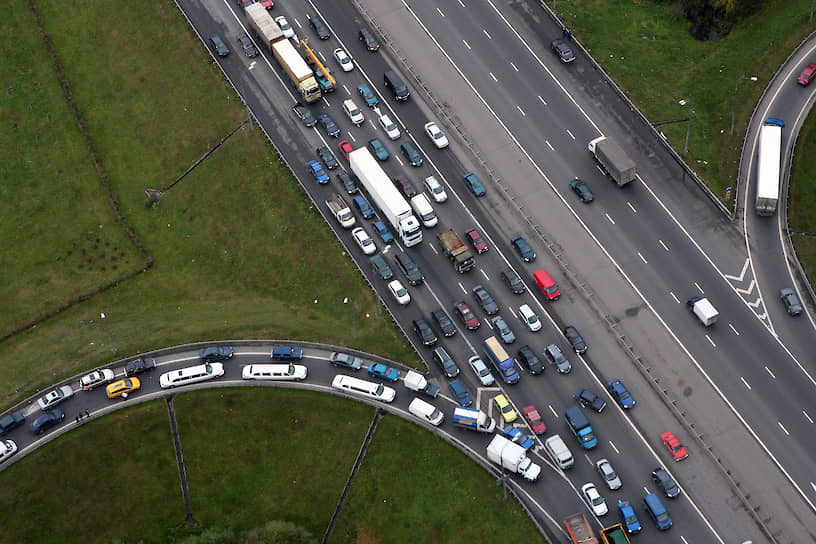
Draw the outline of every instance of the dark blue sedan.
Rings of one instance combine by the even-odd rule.
[[[535,252],[529,245],[523,237],[519,236],[514,236],[516,237],[511,238],[511,244],[513,247],[525,262],[531,262],[535,260],[536,256]]]

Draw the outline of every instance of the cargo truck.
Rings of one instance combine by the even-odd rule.
[[[588,450],[594,448],[598,445],[598,440],[594,433],[589,421],[579,406],[575,406],[565,411],[565,417],[570,428],[584,449]]]
[[[584,513],[576,513],[564,519],[564,523],[568,534],[573,544],[600,544],[595,535],[589,522]]]
[[[516,367],[515,360],[509,355],[495,336],[492,336],[483,341],[483,345],[488,357],[493,363],[506,384],[511,384],[519,383],[520,375]]]
[[[606,137],[602,136],[589,142],[588,148],[605,172],[615,181],[618,186],[623,186],[635,179],[636,171],[636,164],[624,151],[621,147]]]
[[[604,544],[631,544],[625,531],[621,524],[617,524],[610,527],[605,528],[601,530],[601,537]]]
[[[714,324],[718,319],[719,313],[707,298],[697,296],[688,299],[687,306],[706,328]]]
[[[409,248],[422,242],[422,231],[419,222],[413,214],[411,207],[376,160],[364,146],[349,153],[348,157],[351,170],[359,179],[362,186],[369,196],[372,203],[376,205],[394,229],[402,242]]]
[[[355,225],[356,221],[354,214],[345,202],[341,195],[334,193],[325,202],[342,227],[348,229]]]
[[[453,229],[448,229],[437,234],[437,237],[445,254],[454,265],[455,269],[460,273],[467,272],[473,268],[475,264],[472,252]]]
[[[496,424],[494,420],[485,413],[477,409],[461,407],[455,407],[454,410],[452,420],[455,425],[479,432],[491,433],[495,430]]]
[[[253,3],[245,6],[244,10],[247,19],[247,23],[254,32],[257,38],[263,45],[267,49],[271,51],[272,45],[276,42],[285,39],[284,33],[264,7],[259,3]]]
[[[423,394],[431,398],[437,398],[440,389],[435,385],[431,383],[420,373],[413,371],[408,371],[404,379],[404,384],[406,388]]]
[[[777,208],[780,185],[781,155],[782,121],[769,117],[760,129],[758,148],[757,173],[757,191],[755,203],[755,211],[758,215],[767,216],[772,216]]]
[[[487,447],[487,456],[489,460],[502,466],[506,469],[510,471],[518,474],[527,480],[533,482],[537,480],[541,472],[540,466],[532,462],[526,455],[526,450],[521,446],[512,442],[503,436],[495,435]]]

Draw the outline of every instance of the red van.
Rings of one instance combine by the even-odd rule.
[[[545,269],[540,269],[533,274],[533,278],[548,300],[557,300],[562,293],[554,281]]]

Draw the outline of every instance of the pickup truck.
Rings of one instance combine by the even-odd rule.
[[[271,359],[279,361],[300,361],[302,358],[302,348],[298,347],[286,346],[280,345],[282,346],[274,346],[271,355]]]
[[[128,362],[125,368],[125,375],[130,376],[154,369],[156,368],[156,363],[154,358],[140,358]]]

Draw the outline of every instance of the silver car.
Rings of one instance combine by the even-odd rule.
[[[38,400],[38,404],[43,411],[45,411],[59,403],[65,400],[73,395],[73,388],[69,385],[65,385],[49,392]]]
[[[495,379],[487,366],[479,356],[474,356],[468,359],[468,363],[479,380],[482,386],[491,386],[495,384]]]
[[[607,486],[611,490],[616,490],[621,488],[622,484],[620,479],[610,462],[606,458],[598,460],[595,464],[596,469]]]

